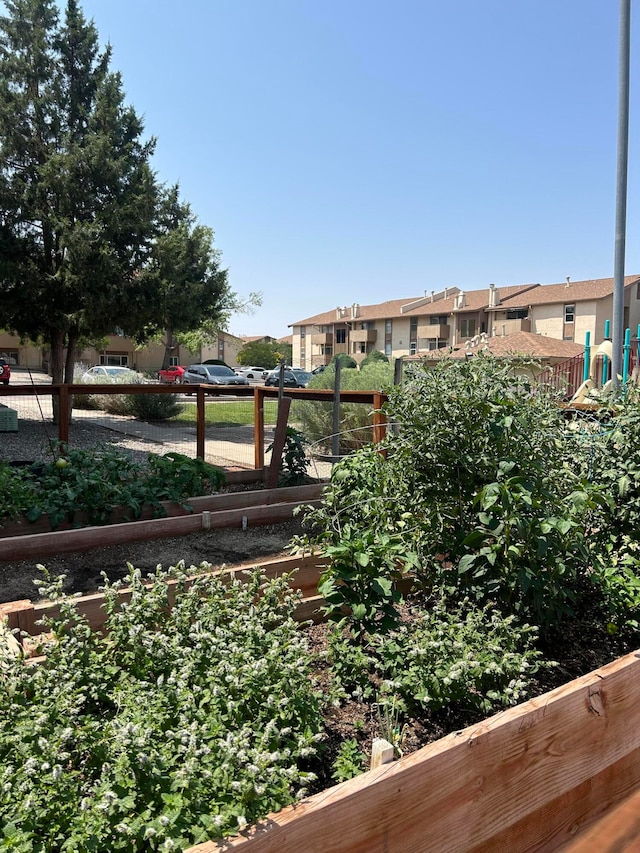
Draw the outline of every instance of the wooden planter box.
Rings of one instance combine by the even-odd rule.
[[[40,559],[53,554],[63,554],[100,547],[158,538],[174,537],[213,528],[271,524],[292,519],[295,508],[301,504],[318,505],[324,488],[323,483],[303,486],[219,494],[189,499],[192,513],[177,504],[164,503],[169,516],[91,527],[62,529],[48,532],[48,523],[44,519],[38,528],[28,523],[0,528],[0,560],[15,560]]]
[[[218,853],[235,849],[247,853],[328,853],[487,853],[561,850],[568,844],[573,853],[640,849],[632,843],[640,836],[640,685],[640,650],[552,691],[439,740],[410,755],[345,782],[268,817],[235,839],[194,845],[186,853]],[[299,619],[319,618],[321,599],[317,594],[318,576],[325,562],[318,556],[275,559],[234,569],[234,575],[260,564],[269,577],[299,569],[291,585],[303,590],[303,600],[297,614]],[[0,605],[0,613],[11,627],[35,636],[41,629],[35,622],[56,609],[53,603],[23,601]],[[86,616],[94,631],[104,627],[103,595],[97,594],[75,599],[75,607]],[[620,820],[625,821],[627,847],[605,846],[620,840]],[[123,603],[129,599],[126,588],[120,592]],[[593,832],[599,840],[594,847]]]
[[[607,813],[640,788],[640,653],[632,653],[594,672],[464,730],[448,736],[396,762],[378,768],[271,815],[238,838],[220,842],[208,842],[191,847],[186,853],[212,853],[232,850],[254,853],[472,853],[556,851],[571,843],[571,851],[640,850],[640,834],[624,836],[629,846],[604,846],[601,830],[597,847],[586,833],[583,841],[578,834],[590,826],[595,833],[601,819],[606,834]],[[625,805],[629,831],[640,832],[640,822],[631,802]]]
[[[275,558],[228,568],[213,570],[211,574],[230,577],[242,577],[259,567],[268,579],[296,571],[290,586],[302,592],[302,599],[294,615],[297,621],[320,621],[323,598],[317,594],[319,577],[326,561],[319,555],[306,555]],[[8,603],[0,604],[0,621],[4,621],[10,630],[18,629],[21,633],[18,641],[24,646],[26,656],[35,644],[33,640],[41,635],[42,627],[39,623],[44,617],[57,618],[60,612],[57,604],[47,601],[35,602],[25,599]],[[73,604],[78,614],[85,618],[93,631],[101,631],[104,627],[106,619],[103,593],[95,593],[74,598]],[[122,588],[117,595],[121,605],[130,601],[131,593],[129,588]],[[169,591],[169,604],[173,604],[173,590],[178,581],[168,580],[167,584]],[[36,664],[41,659],[31,657]],[[188,580],[196,579],[197,574]]]

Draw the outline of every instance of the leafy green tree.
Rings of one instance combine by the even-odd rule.
[[[4,295],[0,309],[0,324],[25,337],[41,341],[50,347],[53,382],[72,381],[75,352],[80,345],[101,338],[117,326],[128,327],[130,318],[149,300],[148,280],[138,275],[149,255],[158,192],[149,163],[155,140],[142,141],[143,125],[132,107],[125,105],[120,75],[109,70],[110,49],[100,52],[96,27],[85,19],[76,0],[68,0],[62,23],[54,0],[6,0],[7,15],[0,17],[0,248],[6,260],[1,273]]]
[[[213,230],[198,223],[188,204],[180,200],[178,186],[161,190],[157,221],[157,231],[147,263],[141,275],[153,297],[141,306],[140,329],[135,338],[142,343],[154,338],[163,340],[165,347],[163,367],[167,367],[173,350],[181,337],[208,326],[213,330],[224,327],[229,314],[236,306],[236,298],[229,288],[226,270],[220,268],[220,252],[213,248]],[[145,324],[145,314],[151,314],[150,318]],[[191,341],[194,350],[198,347]]]
[[[263,366],[268,369],[275,368],[283,359],[287,364],[291,364],[292,352],[292,348],[291,344],[279,341],[268,341],[260,340],[247,342],[239,351],[237,355],[238,363],[242,365],[258,365]]]
[[[359,366],[354,358],[345,353],[339,353],[334,355],[329,363],[330,365],[334,365],[338,360],[341,364],[342,368],[355,369]]]
[[[380,362],[389,363],[389,358],[383,353],[379,350],[372,350],[363,360],[360,365],[361,369],[368,365],[376,362]]]

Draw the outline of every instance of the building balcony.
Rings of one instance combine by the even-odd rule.
[[[333,333],[319,333],[311,335],[311,345],[321,345],[323,346],[330,345],[333,343]]]
[[[506,336],[520,331],[527,332],[531,332],[531,322],[530,318],[507,320],[502,320],[497,318],[492,327],[492,336]]]
[[[450,325],[430,324],[427,325],[419,325],[417,331],[418,338],[423,339],[429,339],[448,340],[450,335]]]
[[[377,338],[377,330],[373,329],[366,330],[352,330],[349,335],[351,343],[375,343]]]

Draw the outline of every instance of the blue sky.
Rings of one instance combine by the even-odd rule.
[[[80,0],[86,16],[94,19],[102,41],[113,44],[113,68],[121,71],[126,95],[158,140],[154,166],[162,182],[177,183],[201,222],[212,227],[235,293],[263,292],[264,305],[251,315],[234,315],[228,329],[237,334],[288,335],[290,323],[341,305],[415,296],[452,285],[467,289],[534,282],[547,283],[613,276],[617,128],[619,3],[612,0],[392,0],[84,0]],[[638,21],[632,19],[631,119],[626,273],[640,273],[638,128]]]

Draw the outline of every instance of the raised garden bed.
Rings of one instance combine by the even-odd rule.
[[[324,487],[321,483],[302,486],[225,493],[189,499],[189,509],[177,504],[165,504],[167,516],[91,527],[70,528],[51,531],[45,518],[31,526],[29,522],[8,525],[0,529],[0,560],[24,560],[91,549],[97,547],[158,538],[180,536],[210,528],[277,523],[292,518],[294,510],[302,503],[314,505],[319,502]]]
[[[524,851],[561,849],[619,805],[640,786],[640,652],[635,652],[558,688],[461,731],[457,731],[392,764],[377,768],[271,815],[240,836],[224,842],[207,842],[191,847],[187,853],[205,853],[233,849],[269,853],[385,851],[401,853],[429,850],[483,853],[497,850]],[[293,584],[304,592],[298,619],[316,618],[320,603],[316,590],[321,559],[293,557],[261,563],[269,577],[299,568]],[[56,605],[23,601],[0,607],[10,625],[34,636],[38,633],[37,619],[53,612]],[[103,596],[98,594],[77,599],[75,605],[95,631],[104,625]],[[121,590],[122,602],[127,601],[128,590]],[[251,567],[236,568],[236,574]]]
[[[269,816],[238,838],[222,842],[208,842],[191,847],[186,853],[211,853],[229,849],[260,853],[363,853],[368,850],[389,853],[421,853],[432,850],[441,853],[481,853],[558,850],[575,839],[575,851],[615,849],[578,844],[578,834],[597,823],[640,786],[640,653],[632,653],[602,668],[543,695],[494,716],[480,724],[452,734],[396,762],[368,772]]]

